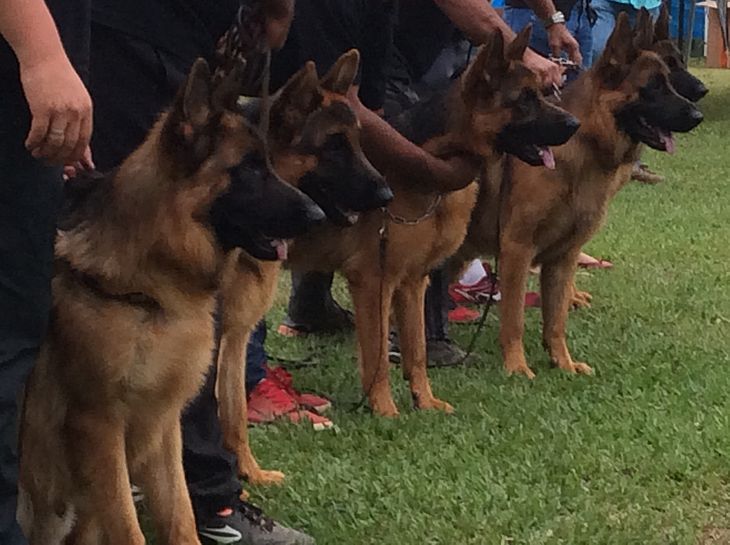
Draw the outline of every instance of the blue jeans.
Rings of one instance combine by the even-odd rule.
[[[597,17],[596,23],[593,28],[593,49],[592,56],[594,60],[598,60],[606,46],[608,40],[614,28],[616,19],[622,11],[628,14],[631,25],[635,25],[637,15],[640,11],[630,4],[623,3],[610,0],[591,0],[591,6],[595,10]],[[660,5],[656,7],[648,10],[654,21],[659,15]]]
[[[261,320],[252,333],[247,347],[246,368],[246,387],[248,394],[252,391],[258,383],[266,377],[266,371],[267,355],[264,346],[267,332],[265,320]]]
[[[510,7],[504,8],[504,19],[513,31],[518,32],[532,22],[533,27],[530,46],[535,51],[546,57],[551,54],[546,30],[543,23],[531,9]],[[578,2],[567,16],[566,26],[571,35],[578,41],[583,61],[583,68],[591,67],[593,57],[592,32],[583,2]]]

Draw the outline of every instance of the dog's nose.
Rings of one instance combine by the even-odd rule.
[[[696,102],[703,98],[704,97],[708,94],[709,90],[704,84],[700,83],[700,84],[697,89],[697,96],[698,98],[694,101]]]
[[[305,210],[305,217],[307,222],[312,225],[316,225],[320,224],[324,222],[326,218],[324,211],[317,205],[313,201],[311,204],[307,204]]]
[[[580,126],[580,122],[577,118],[573,116],[569,116],[567,120],[566,121],[566,128],[573,134],[577,131]]]
[[[393,200],[394,195],[391,189],[387,184],[383,184],[376,193],[376,198],[383,206]]]

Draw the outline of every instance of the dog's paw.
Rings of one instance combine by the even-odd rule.
[[[395,418],[399,416],[399,412],[395,404],[392,399],[371,399],[370,404],[372,410],[375,415],[388,418]]]
[[[250,472],[247,476],[248,482],[253,485],[261,485],[265,486],[272,485],[281,485],[285,479],[285,475],[283,472],[272,470],[265,470],[260,469]]]
[[[532,381],[536,377],[535,373],[531,370],[527,364],[523,362],[518,364],[510,364],[509,362],[505,362],[505,369],[507,376],[518,375],[523,375]]]
[[[573,308],[577,309],[586,308],[591,308],[592,296],[589,292],[583,291],[575,290],[572,295],[571,304]]]
[[[578,362],[573,362],[573,372],[577,374],[588,375],[593,375],[594,373],[593,369],[588,365],[584,363]]]
[[[438,399],[434,397],[429,398],[431,399],[422,400],[418,400],[415,405],[418,410],[436,410],[444,412],[448,414],[454,414],[454,407],[447,402]]]

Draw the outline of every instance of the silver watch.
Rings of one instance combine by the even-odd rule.
[[[565,15],[561,11],[557,11],[548,18],[543,21],[545,28],[548,28],[556,24],[565,24],[566,20]]]

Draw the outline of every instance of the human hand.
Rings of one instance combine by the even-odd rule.
[[[551,51],[554,56],[559,57],[562,52],[566,52],[570,60],[579,65],[583,64],[579,45],[577,41],[568,30],[565,24],[553,24],[547,28],[548,42]]]
[[[529,49],[526,49],[523,60],[524,64],[538,76],[544,88],[548,88],[552,86],[562,87],[564,68]]]
[[[21,82],[32,116],[31,126],[25,145],[33,157],[53,163],[65,165],[82,160],[89,144],[92,130],[92,103],[89,94],[68,59],[64,56],[49,58],[30,65],[21,62],[20,67]]]
[[[81,159],[70,164],[66,164],[64,167],[64,178],[67,180],[75,177],[82,172],[95,170],[95,166],[93,162],[92,155],[90,147],[87,146],[86,150],[85,150]]]
[[[267,42],[271,49],[280,49],[285,44],[294,14],[295,0],[266,0],[264,5],[265,19],[265,30]]]

